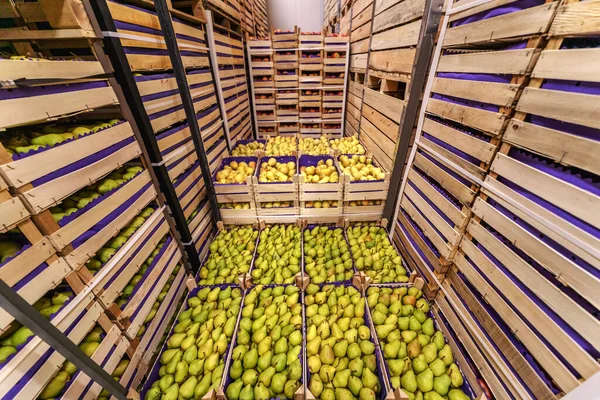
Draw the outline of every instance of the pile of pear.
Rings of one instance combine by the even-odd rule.
[[[111,374],[111,376],[115,381],[119,381],[125,372],[129,365],[130,361],[126,353],[123,358],[119,362],[116,367]],[[109,400],[111,397],[110,393],[105,389],[104,389],[99,393],[99,397],[95,400]]]
[[[127,241],[143,224],[147,218],[153,214],[155,210],[151,207],[147,207],[135,217],[124,227],[119,232],[119,233],[108,242],[99,250],[96,253],[86,264],[87,269],[94,275],[101,269],[103,265],[109,261],[113,256]]]
[[[302,307],[299,297],[299,288],[293,285],[268,288],[258,284],[246,295],[235,346],[233,350],[229,375],[231,382],[225,390],[228,400],[251,400],[292,399],[297,389],[301,386],[302,370],[301,356],[302,340]]]
[[[289,284],[294,283],[294,276],[301,271],[301,260],[302,256],[301,245],[301,230],[297,225],[290,224],[286,225],[278,225],[268,226],[260,232],[260,238],[257,250],[257,254],[251,274],[254,283],[266,285],[271,284]]]
[[[34,334],[31,330],[15,321],[0,337],[0,365],[6,361],[9,356],[18,352],[21,346],[25,344]],[[42,316],[48,319],[55,313],[58,312],[65,302],[74,296],[73,292],[67,289],[58,288],[51,297],[48,293],[32,305]]]
[[[349,249],[342,228],[331,228],[327,226],[317,226],[312,229],[306,229],[304,232],[304,238],[305,272],[310,276],[312,284],[320,284],[326,282],[334,282],[350,280],[354,272],[353,265]]]
[[[385,174],[381,169],[373,164],[372,158],[362,155],[353,155],[349,157],[346,155],[340,155],[339,161],[343,172],[351,177],[351,181],[365,181],[382,180],[385,178]]]
[[[237,157],[238,156],[252,156],[259,150],[264,150],[265,144],[257,141],[253,141],[246,144],[240,144],[231,152],[231,156]]]
[[[302,166],[299,171],[304,178],[304,183],[335,183],[339,182],[339,174],[337,169],[332,158],[328,158],[326,159],[322,159],[317,162],[317,166]]]
[[[387,233],[383,227],[364,225],[355,225],[347,229],[347,235],[355,265],[358,270],[363,272],[372,279],[373,283],[407,282],[406,270],[402,265],[402,259],[390,241]]]
[[[264,208],[286,208],[293,207],[293,202],[291,201],[276,201],[274,202],[265,202],[261,203],[261,207]]]
[[[352,201],[348,202],[348,206],[350,207],[365,206],[379,206],[383,204],[382,200],[363,200],[361,201]]]
[[[266,148],[266,156],[291,156],[297,149],[297,145],[295,136],[276,136],[271,138],[267,141]]]
[[[362,155],[366,153],[365,149],[363,146],[355,136],[351,136],[338,139],[334,139],[330,140],[330,144],[331,148],[335,150],[341,154],[353,154]]]
[[[139,283],[148,269],[153,263],[160,252],[166,241],[166,237],[160,240],[158,245],[144,262],[136,274],[132,278],[125,287],[123,291],[116,301],[117,306],[123,309],[129,300],[135,288]]]
[[[234,160],[229,162],[229,164],[225,164],[221,170],[217,172],[215,184],[242,184],[246,182],[248,176],[252,176],[254,174],[256,166],[256,162],[252,161],[248,163],[243,161],[239,162]]]
[[[466,400],[470,398],[459,388],[463,385],[463,377],[454,360],[451,348],[446,342],[442,332],[436,330],[432,319],[428,316],[429,305],[426,299],[422,298],[422,292],[415,287],[381,288],[372,286],[367,291],[367,300],[379,342],[391,376],[391,383],[394,388],[401,388],[411,399],[428,400]]]
[[[142,337],[148,327],[155,317],[161,304],[168,293],[175,278],[181,267],[181,265],[177,265],[169,277],[166,283],[161,290],[150,311],[144,320],[137,333],[135,334],[138,339]]]
[[[212,389],[218,389],[224,373],[226,352],[234,332],[242,300],[241,289],[229,287],[225,289],[205,287],[187,300],[188,308],[179,315],[178,322],[173,329],[173,334],[167,339],[167,349],[160,356],[159,380],[153,382],[150,390],[146,393],[145,400],[179,400],[200,399]]]
[[[250,203],[237,202],[233,202],[231,203],[220,203],[219,206],[220,209],[231,209],[240,210],[244,209],[245,210],[250,209]]]
[[[338,206],[338,201],[324,200],[322,201],[308,201],[304,202],[305,208],[337,208]]]
[[[67,360],[64,362],[59,371],[46,385],[37,398],[39,400],[46,400],[58,398],[67,384],[74,376],[78,372],[78,368],[71,362]],[[90,358],[100,345],[104,337],[103,329],[97,324],[84,338],[78,347]],[[115,369],[115,371],[119,376],[123,374],[128,364],[119,363]]]
[[[383,388],[383,383],[378,379],[375,346],[371,338],[371,331],[365,323],[365,298],[352,286],[340,286],[326,285],[320,288],[312,283],[307,286],[305,300],[307,324],[307,364],[310,374],[308,389],[317,399],[328,400],[375,400]]]
[[[200,279],[198,283],[202,286],[235,282],[239,275],[244,274],[249,272],[257,238],[259,233],[250,226],[237,226],[226,230],[221,230],[209,246],[210,252],[209,256],[202,267],[199,273]]]
[[[324,155],[329,154],[329,144],[326,135],[323,135],[319,138],[300,138],[300,149],[304,154],[313,155]]]
[[[22,245],[18,242],[13,240],[2,238],[0,242],[0,264],[2,264],[8,260],[8,259],[13,257],[17,255],[22,249]]]
[[[296,172],[296,163],[292,161],[288,162],[278,162],[275,157],[271,157],[266,161],[262,162],[260,167],[258,179],[260,183],[287,182],[291,182]]]
[[[65,199],[58,205],[49,209],[54,219],[58,222],[63,218],[73,213],[86,206],[95,199],[100,197],[124,184],[129,180],[134,178],[138,174],[144,170],[140,165],[134,165],[130,166],[125,166],[114,171],[105,178],[91,185],[89,185]]]
[[[27,131],[21,128],[2,137],[1,143],[10,154],[25,154],[32,150],[37,150],[41,148],[49,148],[70,139],[75,139],[81,136],[111,127],[122,122],[118,119],[114,119],[107,121],[98,121],[92,124],[87,125],[61,124],[48,124],[41,126],[31,126]]]

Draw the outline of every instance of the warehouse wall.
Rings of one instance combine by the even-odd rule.
[[[323,0],[270,0],[268,3],[268,17],[270,29],[285,29],[283,30],[293,29],[296,24],[302,31],[320,31],[322,27],[323,13]]]

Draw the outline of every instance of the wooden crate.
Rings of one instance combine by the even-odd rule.
[[[260,105],[270,105],[275,104],[275,93],[273,92],[268,92],[256,91],[255,96],[255,103],[257,106]]]
[[[299,126],[298,122],[280,122],[278,123],[277,132],[280,134],[287,135],[294,134],[298,134],[299,132]]]
[[[323,59],[323,51],[320,47],[316,49],[301,49],[299,56],[299,61],[300,65],[319,67],[322,69]]]
[[[32,335],[19,351],[8,359],[2,366],[0,370],[0,395],[4,398],[34,399],[38,396],[49,381],[56,373],[65,360],[63,356],[40,338]],[[92,293],[76,297],[70,300],[71,304],[63,306],[57,313],[53,314],[50,321],[74,343],[79,343],[92,328],[100,318],[103,310],[99,303],[95,302]]]
[[[299,115],[301,119],[320,119],[321,117],[321,107],[319,106],[313,106],[311,107],[300,107],[300,113]]]
[[[299,40],[299,31],[297,27],[295,27],[294,31],[276,32],[272,33],[272,45],[273,49],[294,49],[298,48]]]
[[[256,204],[253,202],[249,202],[250,208],[248,209],[240,209],[220,208],[219,211],[220,211],[223,223],[227,225],[244,225],[253,224],[257,222],[257,213]]]
[[[274,77],[273,75],[265,74],[266,75],[254,76],[253,77],[253,86],[256,88],[273,88],[274,86]]]
[[[276,112],[277,118],[278,121],[285,120],[297,120],[299,115],[298,104],[278,104]]]
[[[327,122],[327,120],[332,120],[341,121],[342,117],[342,104],[331,103],[327,102],[326,104],[324,101],[322,111],[322,118],[323,122]]]
[[[217,202],[219,203],[254,202],[254,197],[252,176],[248,176],[246,182],[241,184],[215,184],[214,186],[214,190],[217,197]],[[220,168],[218,170],[222,169],[224,165],[228,164],[233,161],[239,162],[243,161],[248,163],[253,162],[258,163],[258,157],[227,157],[222,160]],[[216,172],[212,179],[214,184],[216,179]]]
[[[299,93],[299,99],[301,106],[303,103],[307,107],[315,106],[321,103],[322,95],[320,90],[310,89],[301,89]]]
[[[329,103],[337,104],[341,106],[344,99],[343,89],[329,89],[325,88],[321,91],[323,95],[322,98],[324,104]]]
[[[272,157],[266,156],[259,159],[255,176],[253,176],[253,190],[256,203],[272,202],[277,201],[293,201],[298,199],[298,179],[296,174],[292,177],[292,181],[287,182],[267,183],[263,183],[259,182],[258,178],[260,170],[260,165],[272,158],[281,163],[287,163],[292,162],[297,165],[298,161],[295,156],[280,156]]]
[[[286,50],[282,51],[278,51],[274,53],[274,66],[277,68],[298,68],[299,56],[297,50]]]
[[[301,65],[299,75],[299,86],[302,88],[306,87],[310,88],[321,87],[322,77],[323,74],[320,66],[311,64],[305,64]]]
[[[306,183],[303,176],[299,174],[299,199],[301,202],[310,201],[319,201],[326,200],[339,201],[340,206],[343,198],[343,179],[339,168],[332,157],[328,155],[316,156],[303,155],[299,158],[298,165],[299,169],[308,166],[317,166],[318,161],[330,159],[334,161],[334,165],[340,174],[340,180],[336,183],[325,183],[321,184],[317,183]]]
[[[341,135],[341,121],[332,123],[325,120],[324,119],[322,126],[322,133],[328,135],[334,136],[335,135]]]
[[[296,68],[292,70],[285,70],[285,75],[283,72],[279,74],[280,69],[275,76],[275,88],[296,87],[298,86],[298,72]]]
[[[314,122],[306,122],[300,121],[300,132],[303,136],[305,135],[320,136],[322,132],[322,128],[320,123]]]
[[[320,50],[323,46],[323,36],[321,33],[315,34],[311,33],[301,32],[299,36],[299,47],[302,49],[316,49]]]
[[[297,192],[296,195],[296,200],[285,200],[293,202],[290,207],[266,207],[267,203],[272,205],[272,201],[261,203],[257,202],[257,212],[259,221],[263,221],[267,223],[291,223],[297,220],[300,214],[299,202],[297,199]],[[275,196],[278,202],[279,198]],[[269,196],[263,196],[266,198]]]
[[[258,132],[259,136],[264,137],[277,132],[277,122],[273,121],[258,121]]]
[[[276,97],[276,101],[285,100],[298,100],[299,96],[299,91],[294,89],[279,89],[281,90],[277,90],[275,95]]]

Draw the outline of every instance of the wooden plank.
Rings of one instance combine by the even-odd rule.
[[[464,185],[445,171],[436,165],[420,153],[415,153],[415,164],[418,168],[437,181],[445,189],[461,202],[468,205],[473,199],[475,192],[468,187]]]
[[[390,50],[371,52],[369,60],[369,67],[377,70],[396,73],[411,74],[415,55],[417,49],[411,48],[404,49]]]
[[[360,40],[367,38],[371,35],[371,26],[372,26],[371,22],[368,23],[363,25],[357,29],[352,31],[351,36],[351,42],[353,43]]]
[[[376,2],[375,7],[374,14],[377,15],[404,0],[380,0]]]
[[[411,186],[407,185],[405,188],[405,194],[419,211],[441,234],[446,241],[453,245],[456,245],[460,236],[460,232],[458,232],[444,220],[434,208],[426,202],[418,192]],[[449,247],[445,242],[442,248],[445,249]]]
[[[600,175],[600,163],[597,162],[600,156],[600,142],[580,136],[575,135],[523,121],[512,119],[503,137],[504,141],[549,158],[564,165],[577,167],[599,175]]]
[[[589,378],[600,369],[598,363],[588,354],[566,333],[561,329],[557,329],[556,323],[544,312],[524,293],[512,283],[508,284],[508,278],[478,249],[469,241],[463,240],[461,245],[467,254],[486,275],[490,280],[501,286],[503,282],[507,282],[503,293],[514,302],[513,306],[534,326],[544,334],[544,338],[557,349],[566,360],[571,363],[577,360],[575,364],[570,364],[585,378]],[[469,224],[468,231],[476,240],[518,277],[531,274],[531,266],[525,262],[508,249],[483,227],[472,219]],[[560,376],[561,381],[557,380],[561,386],[571,390],[579,384],[573,377]],[[532,291],[537,292],[544,286],[544,278],[536,278],[536,283],[530,282]],[[511,260],[509,264],[503,262],[509,259]],[[562,304],[558,307],[563,308]]]
[[[592,128],[600,129],[600,96],[553,90],[547,90],[539,88],[528,87],[524,89],[516,108],[519,111],[529,113]]]
[[[362,129],[370,123],[367,121],[363,124],[361,121],[361,133],[360,137],[365,146],[374,156],[376,160],[383,169],[389,171],[393,168],[393,161],[388,154],[393,154],[393,148],[391,149],[387,148],[386,151],[382,150],[374,140]]]
[[[469,16],[477,14],[481,12],[497,8],[503,6],[508,5],[518,0],[492,0],[485,3],[474,6],[463,11],[461,11],[450,16],[449,22],[453,22],[457,20],[465,18]],[[464,5],[460,2],[455,2],[453,5],[454,8]],[[467,3],[471,1],[465,1],[462,3]]]
[[[359,0],[355,1],[352,7],[353,15],[357,15],[367,7],[372,4],[374,0]]]
[[[374,33],[391,28],[392,27],[405,24],[408,22],[421,18],[424,12],[425,4],[425,0],[407,0],[400,2],[389,8],[384,12],[379,10],[385,7],[386,1],[381,6],[378,1],[376,5],[375,15],[373,22],[373,31]]]
[[[506,115],[499,113],[453,103],[437,99],[430,98],[427,107],[427,112],[434,115],[464,124],[473,128],[482,130],[493,135],[499,135],[503,126]]]
[[[355,14],[355,16],[353,16],[352,23],[352,30],[354,30],[359,27],[367,23],[367,22],[372,20],[373,8],[373,4],[371,4],[363,10],[358,14]]]
[[[492,160],[496,146],[475,137],[459,131],[450,126],[438,122],[428,118],[425,118],[423,127],[423,131],[436,138],[484,162],[488,163]]]
[[[485,176],[486,172],[484,169],[468,161],[445,148],[424,137],[420,137],[420,142],[423,146],[427,146],[432,151],[454,163],[476,176],[480,179],[483,180]]]
[[[498,152],[490,170],[506,179],[522,187],[527,188],[528,191],[534,194],[577,217],[597,228],[600,228],[600,213],[595,212],[600,208],[600,197],[590,192],[584,190],[572,184],[561,180]]]
[[[81,62],[53,60],[8,60],[2,59],[0,62],[0,75],[5,79],[10,80],[14,80],[22,78],[31,79],[77,79],[105,73],[99,62],[91,61]],[[21,3],[24,4],[34,4],[32,3]]]
[[[418,20],[380,33],[373,34],[371,41],[371,50],[383,50],[400,47],[416,46],[419,36],[422,20]]]
[[[437,72],[452,72],[475,73],[500,74],[522,75],[528,72],[528,67],[534,54],[534,49],[523,49],[519,50],[511,50],[488,52],[451,55],[443,55],[440,59],[437,70]]]
[[[356,55],[351,55],[350,60],[350,67],[359,69],[366,70],[367,66],[367,54],[360,54]]]
[[[541,265],[555,276],[560,277],[560,280],[575,290],[597,308],[599,308],[600,300],[597,295],[600,290],[600,281],[590,273],[576,265],[572,260],[564,256],[517,224],[510,218],[505,216],[487,203],[478,198],[473,207],[473,212],[484,219],[487,223],[521,250],[537,261]],[[572,315],[586,315],[575,310]],[[590,324],[589,329],[593,331],[594,327]],[[560,315],[561,311],[554,309]],[[569,318],[562,318],[568,322]]]
[[[552,36],[563,35],[596,35],[600,34],[600,1],[596,0],[590,0],[588,1],[575,2],[568,4],[564,4],[560,6],[548,33]]]
[[[383,133],[391,140],[395,143],[397,141],[398,135],[399,125],[381,114],[378,111],[366,104],[364,104],[362,108],[362,117],[367,119],[379,130]]]
[[[447,199],[418,173],[413,169],[411,168],[409,172],[408,179],[429,199],[457,226],[462,227],[467,217],[463,212]]]
[[[510,107],[515,98],[520,85],[512,84],[496,83],[470,80],[442,78],[436,77],[433,82],[432,91],[440,94],[497,105],[504,107]]]
[[[402,100],[389,96],[366,87],[364,89],[363,102],[395,122],[399,124],[406,102]]]
[[[522,342],[537,361],[555,381],[570,388],[577,382],[569,371],[545,344],[542,340],[519,316],[488,282],[481,274],[491,279],[500,293],[511,293],[519,289],[504,275],[499,273],[487,258],[471,242],[463,241],[466,252],[476,265],[481,272],[475,269],[469,261],[459,252],[456,256],[454,261],[460,271],[485,299],[488,304],[497,312],[502,319],[511,329],[512,334]],[[535,393],[542,393],[549,389],[546,385],[532,384],[538,381],[539,376],[531,371],[528,362],[518,362],[510,362],[523,378],[528,377],[525,381]],[[502,342],[506,345],[501,347],[503,353],[512,361],[520,359],[521,355],[514,352],[510,342],[506,342],[502,338]],[[456,281],[455,273],[450,273],[452,283]],[[520,300],[522,294],[516,298],[510,297],[511,300],[516,301]],[[532,301],[532,311],[535,311],[535,305]],[[489,324],[488,330],[494,328]],[[494,335],[496,342],[499,336]],[[544,396],[538,398],[553,398]],[[544,314],[540,310],[539,314]]]
[[[16,224],[17,224],[24,220],[31,215],[19,197],[12,197],[0,202],[0,221],[2,221],[0,224],[1,227],[0,232],[4,233],[14,228]]]
[[[406,233],[400,229],[400,237],[404,247],[414,260],[420,264],[420,272],[424,275],[433,274],[433,268],[439,265],[439,259],[438,257],[418,233],[414,227],[409,221],[404,213],[400,212],[398,215],[398,219],[400,223],[405,229],[408,232]],[[406,236],[408,234],[424,255],[426,259],[423,259],[410,242]],[[433,281],[433,276],[424,276],[429,282]]]
[[[57,40],[86,39],[94,39],[96,36],[93,30],[77,29],[42,30],[26,30],[23,26],[23,30],[9,29],[0,29],[0,41],[34,41]]]
[[[351,54],[356,55],[354,54],[360,53],[364,53],[368,52],[369,48],[369,38],[368,38],[352,43],[350,47],[351,49]]]
[[[529,215],[524,213],[523,210],[527,210],[534,215],[539,216],[553,225],[558,227],[572,237],[592,248],[600,248],[600,239],[574,225],[558,216],[545,208],[512,190],[497,180],[487,176],[486,183],[497,193],[501,193],[502,198],[497,196],[486,189],[482,188],[483,193],[493,198],[501,205],[524,221],[538,230],[562,246],[598,269],[600,269],[600,260],[582,249],[539,222]],[[503,198],[509,199],[520,205],[517,209],[512,203],[507,202]]]
[[[361,129],[365,131],[384,153],[391,159],[393,159],[396,145],[395,141],[388,137],[382,132],[370,121],[366,118],[361,118]]]
[[[596,48],[577,49],[543,50],[536,64],[532,73],[532,78],[552,79],[597,82],[600,82],[600,69],[596,67],[600,64],[600,49]]]
[[[558,5],[557,1],[518,11],[458,26],[447,29],[443,44],[445,46],[453,46],[511,38],[521,36],[530,36],[547,32],[550,22]]]

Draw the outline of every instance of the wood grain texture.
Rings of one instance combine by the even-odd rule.
[[[533,49],[523,49],[519,50],[511,50],[475,53],[451,55],[443,55],[440,59],[438,66],[437,72],[489,73],[492,74],[502,74],[521,75],[528,72],[528,66],[534,53]]]
[[[408,48],[406,49],[390,50],[371,52],[369,60],[369,67],[376,70],[394,73],[411,74],[416,50],[413,48]]]
[[[379,12],[380,9],[385,7],[384,3],[381,7],[377,1],[375,15],[373,21],[373,31],[374,33],[400,25],[402,25],[422,17],[425,5],[425,0],[405,0],[398,3],[389,8],[384,12]]]
[[[543,50],[536,64],[532,73],[532,78],[539,78],[567,80],[596,82],[600,82],[600,69],[596,67],[600,64],[600,49],[594,48],[586,48],[582,49]]]
[[[371,41],[371,50],[383,50],[392,48],[414,46],[417,44],[421,26],[421,20],[419,20],[379,33],[373,35]]]
[[[596,35],[600,34],[600,1],[596,0],[589,0],[565,4],[560,6],[548,33],[553,36],[558,35]]]

